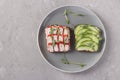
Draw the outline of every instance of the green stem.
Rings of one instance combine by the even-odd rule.
[[[63,53],[64,58],[69,65],[69,62],[67,58],[65,53]]]
[[[70,20],[69,20],[67,15],[65,15],[66,23],[69,24],[70,22]]]
[[[86,65],[82,63],[73,62],[69,62],[70,64],[79,65],[82,67],[84,67]]]
[[[64,52],[63,55],[64,58],[61,59],[62,63],[66,64],[70,64],[79,65],[80,67],[84,67],[85,65],[85,64],[74,62],[67,61],[69,60],[67,58]]]
[[[86,16],[82,14],[77,14],[73,13],[72,15],[77,16]]]

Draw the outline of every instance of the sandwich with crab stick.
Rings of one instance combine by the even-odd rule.
[[[66,52],[70,50],[70,30],[67,26],[57,25],[48,25],[45,29],[46,39],[47,43],[46,41],[47,45],[47,50],[50,52]]]

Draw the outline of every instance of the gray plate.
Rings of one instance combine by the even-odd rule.
[[[39,45],[42,56],[48,64],[49,64],[56,69],[64,72],[73,73],[80,72],[88,69],[94,65],[96,64],[103,54],[105,49],[106,43],[106,34],[105,29],[102,23],[98,17],[90,10],[86,8],[78,6],[63,6],[65,7],[61,7],[56,9],[47,15],[40,26],[40,28],[38,38]],[[86,65],[86,66],[81,68],[81,67],[77,65],[73,65],[71,64],[69,65],[61,63],[61,58],[63,57],[63,53],[51,53],[47,52],[46,41],[45,36],[45,32],[44,30],[47,25],[53,25],[51,24],[65,25],[70,26],[68,27],[72,28],[76,25],[79,24],[89,24],[94,25],[100,28],[102,31],[103,38],[104,38],[101,44],[102,44],[99,52],[95,53],[82,52],[78,52],[74,50],[74,40],[72,37],[71,42],[71,51],[66,54],[66,55],[70,62],[71,61],[85,63]],[[65,16],[64,18],[63,13],[65,9],[69,9],[74,12],[77,13],[81,13],[85,15],[84,17],[75,16],[71,16],[73,15],[68,16],[70,20],[71,24],[67,25],[65,21]],[[73,31],[71,31],[72,35],[73,38]]]

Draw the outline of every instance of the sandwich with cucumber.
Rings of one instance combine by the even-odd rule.
[[[74,30],[75,40],[75,48],[77,51],[92,52],[97,52],[99,49],[101,40],[102,40],[101,34],[101,30],[97,27],[92,25],[86,24],[79,24],[81,25],[77,25]]]

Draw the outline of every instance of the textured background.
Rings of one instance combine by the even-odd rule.
[[[119,38],[120,30],[120,25],[119,27],[120,21],[120,16],[119,18],[120,12],[120,1],[118,0],[0,0],[0,80],[119,80],[120,78],[119,74],[120,72],[120,52],[119,54],[120,46],[120,36]],[[105,52],[102,58],[101,59],[95,66],[88,70],[81,73],[73,74],[63,73],[54,69],[47,64],[40,55],[40,52],[38,47],[37,38],[38,33],[39,25],[42,20],[48,12],[62,5],[80,5],[85,6],[93,10],[100,17],[104,24],[107,32],[107,47]]]

